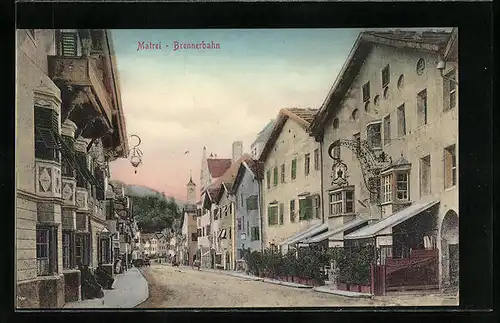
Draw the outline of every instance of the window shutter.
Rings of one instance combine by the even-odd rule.
[[[62,32],[61,35],[61,55],[64,56],[77,56],[77,36],[75,32]]]
[[[285,204],[281,203],[279,205],[279,224],[283,224],[284,222],[284,205]]]

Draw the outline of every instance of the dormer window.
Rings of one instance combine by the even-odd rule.
[[[381,173],[382,203],[403,202],[408,202],[410,199],[409,185],[410,177],[410,170],[411,166],[408,162],[404,157],[400,157],[399,159],[388,168]]]

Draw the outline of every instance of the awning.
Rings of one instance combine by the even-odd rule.
[[[308,244],[309,243],[317,243],[323,241],[328,238],[335,235],[351,229],[363,224],[369,221],[368,219],[364,219],[358,218],[343,224],[342,226],[326,232],[322,234],[302,240],[299,242]]]
[[[439,201],[434,201],[430,202],[416,203],[391,215],[390,216],[372,224],[362,228],[344,237],[344,239],[348,240],[363,239],[367,238],[376,237],[382,230],[393,227],[428,209],[435,205],[439,203]]]
[[[303,231],[299,232],[286,240],[280,244],[281,246],[294,244],[301,240],[301,239],[305,239],[309,237],[311,237],[323,231],[328,230],[328,225],[326,224],[321,223],[312,226]]]

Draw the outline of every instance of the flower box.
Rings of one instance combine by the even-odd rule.
[[[337,283],[337,286],[338,290],[348,291],[348,284],[342,283]]]
[[[366,293],[370,294],[371,292],[371,286],[367,285],[360,285],[360,292],[362,293]]]
[[[361,290],[359,285],[355,284],[350,284],[349,287],[349,291],[356,292],[360,292]]]

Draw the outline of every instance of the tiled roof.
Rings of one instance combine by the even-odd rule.
[[[264,165],[263,163],[259,161],[254,159],[250,159],[250,160],[245,161],[246,164],[258,179],[262,179],[263,178],[264,170]]]
[[[390,31],[368,31],[360,33],[347,59],[338,75],[318,113],[317,113],[308,130],[310,134],[320,139],[323,136],[325,124],[330,120],[335,112],[339,107],[346,93],[349,89],[357,76],[365,60],[368,56],[375,44],[408,50],[443,54],[450,38],[452,34],[451,32],[442,31],[438,32],[434,31],[409,31],[394,30]]]
[[[292,113],[296,116],[305,121],[310,124],[314,118],[314,117],[318,111],[318,109],[302,108],[287,108],[289,109],[284,109]]]
[[[289,118],[293,120],[303,127],[305,132],[309,126],[312,121],[319,110],[318,109],[302,108],[285,108],[280,110],[277,120],[269,137],[263,149],[259,158],[260,162],[264,162],[275,143],[281,132],[286,122]]]
[[[208,193],[211,200],[214,200],[217,196],[219,191],[219,187],[212,187],[208,188]]]
[[[363,33],[379,37],[397,40],[421,43],[438,45],[440,47],[444,47],[447,43],[450,37],[450,32],[438,31],[413,31],[391,30],[386,31],[366,31]]]
[[[208,169],[212,177],[213,178],[217,178],[223,175],[226,170],[231,166],[232,161],[233,160],[229,159],[209,158],[207,159]]]
[[[258,134],[257,137],[252,144],[252,145],[258,142],[266,142],[273,128],[275,121],[273,118]]]

